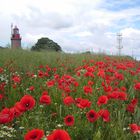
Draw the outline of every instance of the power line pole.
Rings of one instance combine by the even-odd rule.
[[[121,49],[123,48],[122,43],[122,34],[121,33],[117,33],[117,42],[118,46],[117,44],[118,52],[119,57],[121,54]]]

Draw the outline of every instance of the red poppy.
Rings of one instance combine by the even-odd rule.
[[[83,75],[86,77],[90,77],[94,78],[94,74],[91,72],[87,72]]]
[[[43,65],[39,65],[40,70],[41,69],[45,67]]]
[[[13,109],[5,108],[0,112],[0,124],[3,124],[8,123],[12,121],[13,121],[14,117],[14,110]]]
[[[74,80],[73,85],[76,87],[80,86],[79,85],[79,83],[75,81]]]
[[[135,106],[131,104],[128,104],[126,108],[127,111],[131,113],[134,113],[135,109]]]
[[[88,121],[93,123],[94,122],[98,119],[98,115],[97,114],[94,110],[89,110],[91,111],[87,112],[86,116],[88,120]]]
[[[109,98],[122,100],[127,100],[127,94],[126,93],[121,91],[122,92],[118,91],[114,91],[110,94],[108,94],[108,98],[111,99]]]
[[[133,134],[137,133],[139,130],[139,128],[137,124],[134,123],[129,125],[130,129]]]
[[[63,103],[68,106],[72,105],[74,103],[74,99],[70,96],[68,96],[64,98]]]
[[[47,91],[43,91],[42,94],[43,95],[48,95],[48,92]]]
[[[54,86],[55,82],[54,80],[49,80],[51,81],[46,82],[47,87],[51,87]]]
[[[76,98],[77,105],[78,107],[84,109],[85,108],[89,108],[91,106],[91,102],[87,99],[78,98],[77,100]]]
[[[4,95],[2,94],[0,94],[0,102],[4,97]]]
[[[118,91],[113,91],[113,92],[108,94],[108,99],[117,99],[119,94]]]
[[[18,108],[18,104],[20,104],[20,102],[17,102],[13,108],[12,108],[14,111],[14,117],[18,117],[22,115],[23,113],[23,111]]]
[[[4,72],[3,71],[3,68],[1,66],[0,68],[0,73]]]
[[[76,74],[76,75],[80,77],[81,75],[81,74],[78,70]]]
[[[134,113],[136,105],[138,104],[138,98],[137,100],[136,98],[132,100],[130,104],[128,104],[126,110],[132,113]]]
[[[120,63],[121,64],[118,64],[116,68],[119,70],[119,69],[126,70],[127,68],[124,64]]]
[[[68,126],[73,126],[74,124],[74,117],[71,115],[67,115],[64,119],[65,124]]]
[[[101,116],[102,117],[104,122],[109,122],[110,120],[110,114],[108,110],[103,109],[98,112],[99,116]]]
[[[42,95],[40,98],[40,103],[43,104],[50,105],[51,103],[51,99],[49,95]]]
[[[115,78],[119,80],[123,80],[124,79],[124,75],[120,73],[115,72],[117,73],[115,73]]]
[[[58,80],[60,76],[58,74],[54,74],[54,79],[57,81]]]
[[[53,68],[52,71],[55,73],[57,70],[57,68]]]
[[[140,126],[138,126],[138,133],[140,133]]]
[[[21,108],[25,110],[23,111],[31,110],[35,105],[35,99],[30,95],[25,95],[21,98],[20,102]]]
[[[95,70],[94,66],[89,66],[85,69],[89,72],[94,72]]]
[[[112,87],[109,85],[107,86],[103,86],[105,92],[111,92],[112,91]]]
[[[12,80],[15,82],[13,83],[18,83],[18,85],[21,81],[21,78],[18,76],[16,75],[12,77]]]
[[[48,72],[51,71],[51,68],[47,65],[46,64],[46,69]]]
[[[46,71],[44,74],[45,77],[48,77],[49,75],[50,74]]]
[[[131,100],[131,104],[135,106],[138,104],[138,100],[139,99],[135,98]]]
[[[137,82],[134,86],[135,91],[136,90],[140,90],[140,81],[138,84]]]
[[[103,95],[99,97],[97,102],[98,106],[102,105],[103,104],[107,104],[108,100],[108,97],[104,95]]]
[[[38,72],[38,76],[39,78],[43,78],[44,76],[44,72],[40,70]]]
[[[30,86],[29,89],[30,91],[34,91],[35,87],[34,86]]]
[[[6,82],[2,82],[1,84],[0,82],[0,90],[3,91],[4,91],[5,85],[6,87]]]
[[[98,74],[96,74],[100,77],[104,78],[105,77],[105,73],[103,69],[99,69]]]
[[[66,93],[70,93],[71,91],[71,90],[69,86],[65,86],[63,89]]]
[[[119,100],[127,100],[127,94],[124,92],[119,92],[118,97]]]
[[[136,73],[137,72],[130,70],[129,70],[129,72],[133,77]]]
[[[67,131],[60,129],[56,129],[58,130],[54,130],[52,133],[52,135],[51,133],[48,137],[47,135],[47,140],[71,140],[71,139]]]
[[[24,139],[25,140],[41,140],[44,135],[44,131],[39,129],[34,129],[30,131],[25,134]]]
[[[121,89],[122,91],[126,92],[127,88],[126,90],[126,87],[122,86]]]
[[[83,87],[85,94],[86,94],[90,93],[91,95],[92,91],[92,87],[88,85]]]
[[[88,83],[88,85],[92,86],[94,83],[93,81],[89,80]]]
[[[15,83],[12,85],[13,89],[16,89],[17,88],[17,84]]]
[[[20,112],[23,113],[25,111],[25,107],[19,102],[16,102],[14,108]]]

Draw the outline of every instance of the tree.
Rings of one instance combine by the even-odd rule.
[[[0,46],[0,49],[4,49],[4,47]]]
[[[31,50],[34,51],[40,51],[44,50],[51,51],[62,51],[61,47],[56,43],[52,40],[46,37],[44,37],[39,39],[38,39],[37,43],[33,46],[32,46]]]

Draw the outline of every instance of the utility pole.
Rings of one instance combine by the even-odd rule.
[[[122,43],[122,34],[121,33],[117,33],[117,42],[118,46],[117,44],[118,52],[119,57],[121,54],[121,49],[123,48]]]

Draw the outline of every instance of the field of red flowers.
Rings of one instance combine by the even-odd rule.
[[[2,59],[0,62],[0,139],[7,140],[86,140],[140,140],[140,62],[134,60],[129,58],[121,57],[122,58],[103,56],[93,56],[88,54],[83,56],[79,55],[67,55],[63,56],[62,54],[53,55],[53,59],[49,59],[45,60],[45,55],[42,60],[38,57],[43,54],[27,53],[22,54],[22,52],[18,52],[18,56],[14,54],[12,57],[1,55]],[[29,62],[21,61],[26,58]],[[1,54],[6,52],[0,52]]]

